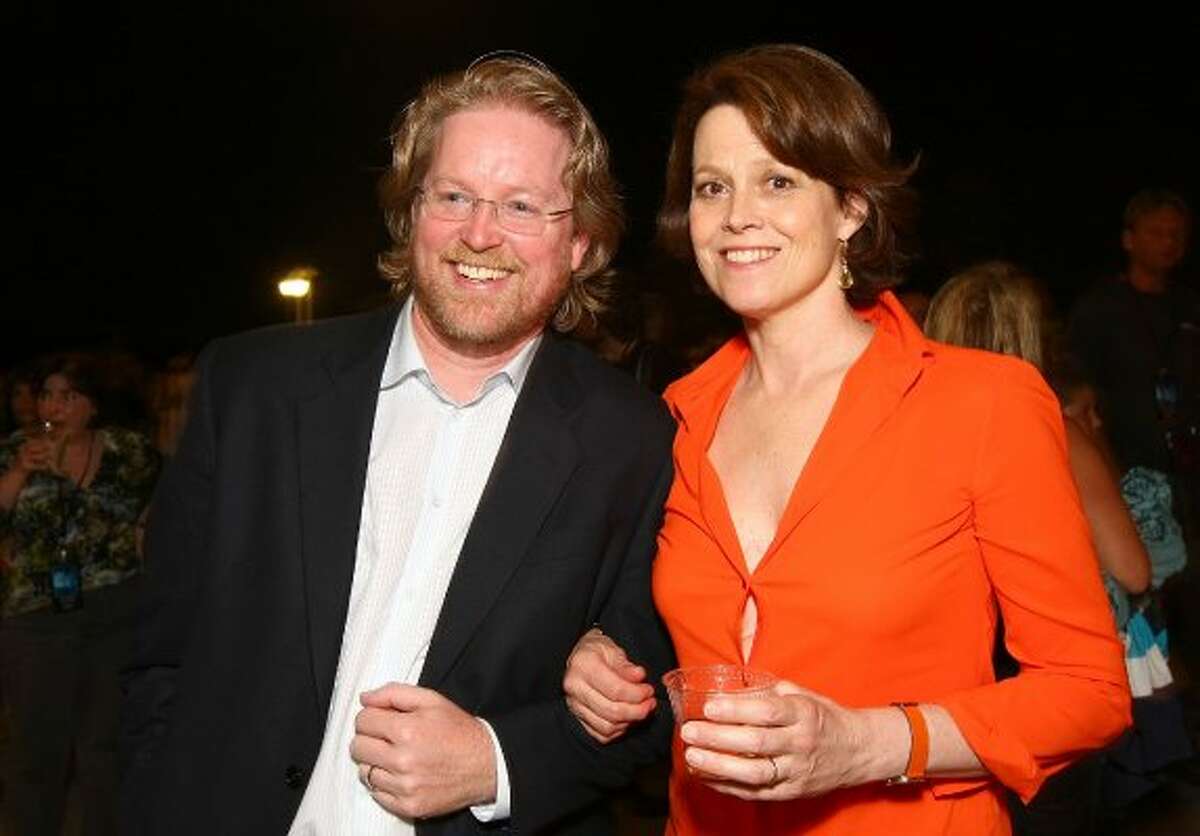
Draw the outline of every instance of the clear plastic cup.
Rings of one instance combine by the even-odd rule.
[[[677,724],[696,719],[704,719],[704,707],[708,699],[716,696],[729,697],[755,697],[771,691],[778,679],[771,674],[746,668],[740,665],[719,664],[675,669],[665,674],[663,679]]]

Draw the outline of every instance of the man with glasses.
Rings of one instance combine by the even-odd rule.
[[[560,685],[567,657],[579,636],[596,624],[658,674],[672,663],[670,645],[652,609],[648,579],[669,478],[672,423],[653,397],[546,327],[563,332],[602,309],[604,273],[618,241],[621,217],[603,138],[577,96],[548,69],[529,60],[497,56],[429,84],[403,114],[381,196],[393,244],[379,264],[403,301],[391,310],[302,328],[259,332],[216,342],[203,356],[189,425],[157,497],[149,537],[144,621],[127,681],[125,810],[131,833],[474,833],[510,826],[524,832],[605,833],[604,795],[665,749],[671,720],[665,712],[609,747],[594,744],[566,711]]]

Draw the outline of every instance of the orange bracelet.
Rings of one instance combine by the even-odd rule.
[[[911,745],[907,766],[903,774],[887,779],[886,785],[891,786],[925,782],[929,750],[929,738],[928,729],[924,716],[917,703],[901,702],[892,704],[903,712],[910,729]]]

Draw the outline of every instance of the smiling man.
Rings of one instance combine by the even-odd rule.
[[[577,637],[596,624],[660,674],[673,657],[650,600],[648,576],[670,472],[671,422],[654,398],[557,334],[600,309],[600,282],[619,237],[621,217],[602,136],[575,94],[548,69],[523,59],[495,58],[429,84],[403,114],[381,195],[394,246],[379,260],[400,301],[391,309],[302,328],[267,330],[217,341],[204,354],[189,426],[156,497],[149,535],[144,616],[134,661],[127,672],[125,816],[133,833],[373,834],[494,832],[601,833],[610,830],[602,798],[666,748],[671,719],[663,713],[618,744],[599,747],[572,720],[560,692],[564,666]]]

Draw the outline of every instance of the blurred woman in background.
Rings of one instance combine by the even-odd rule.
[[[4,428],[5,432],[20,431],[28,431],[37,423],[37,410],[36,395],[38,383],[35,371],[27,365],[12,370],[8,377],[6,412]]]
[[[49,363],[41,379],[37,402],[39,426],[17,434],[0,447],[0,535],[11,545],[0,588],[0,667],[11,728],[3,810],[8,833],[35,836],[60,834],[69,780],[78,785],[86,834],[115,834],[116,735],[119,694],[117,671],[126,656],[133,623],[136,579],[140,571],[139,528],[157,477],[160,459],[146,438],[131,431],[103,424],[101,386],[94,364],[80,356],[63,356]]]

